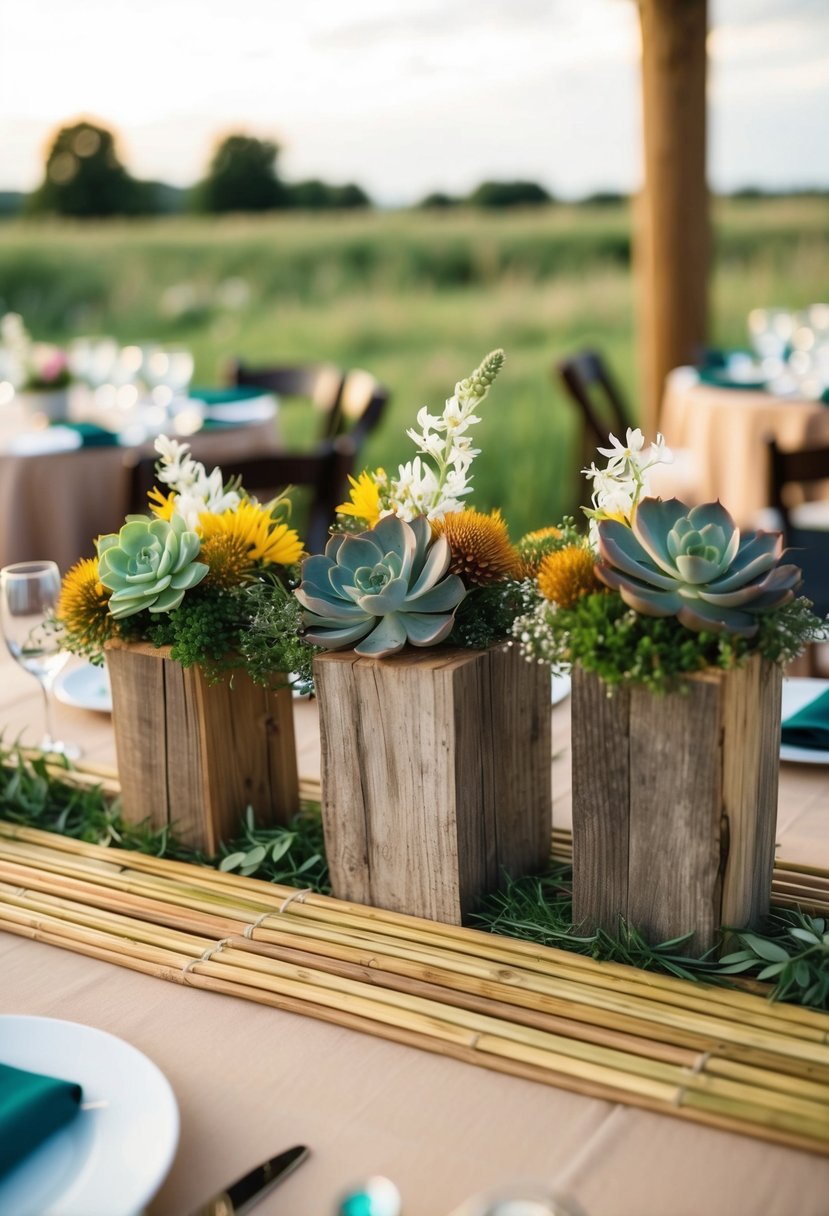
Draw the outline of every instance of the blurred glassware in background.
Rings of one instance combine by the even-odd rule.
[[[801,397],[819,401],[829,390],[829,304],[813,304],[798,313],[775,308],[760,308],[752,310],[748,317],[748,329],[751,345],[758,358],[762,376],[769,390],[776,395]],[[731,370],[733,355],[728,363]]]

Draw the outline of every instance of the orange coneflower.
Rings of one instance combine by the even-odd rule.
[[[441,519],[431,521],[434,536],[444,535],[452,552],[450,571],[460,576],[467,585],[483,586],[511,578],[519,577],[521,565],[517,551],[509,538],[506,525],[498,510],[486,515],[471,508],[449,513]]]
[[[603,589],[595,574],[595,555],[589,550],[579,545],[570,545],[546,555],[541,561],[537,578],[539,590],[545,598],[564,608],[572,608],[581,596]]]

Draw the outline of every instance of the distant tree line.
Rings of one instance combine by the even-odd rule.
[[[152,215],[190,210],[207,213],[252,212],[291,209],[352,209],[372,206],[367,192],[354,183],[332,185],[317,179],[296,183],[285,182],[278,173],[277,164],[280,149],[275,143],[240,134],[229,135],[217,146],[203,179],[191,190],[181,190],[163,183],[142,181],[133,177],[119,158],[113,133],[87,120],[59,129],[47,153],[43,179],[37,189],[22,199],[21,211],[30,215],[55,214],[77,218]],[[16,208],[0,206],[0,215]]]
[[[338,210],[368,208],[373,204],[366,192],[357,184],[333,185],[316,178],[291,184],[282,178],[278,169],[279,145],[236,132],[218,143],[202,180],[189,190],[134,178],[118,156],[114,133],[86,119],[58,130],[47,154],[42,183],[30,194],[0,191],[0,218],[22,213],[33,215],[55,214],[78,218],[161,215],[190,211],[210,214],[288,210]],[[558,201],[544,186],[528,180],[484,181],[464,197],[440,192],[430,193],[416,205],[422,209],[443,210],[463,205],[484,209],[548,206]],[[787,194],[824,196],[827,192],[818,188],[778,192],[748,187],[733,192],[733,197],[747,199],[777,197]],[[612,207],[626,201],[627,194],[603,189],[578,200],[580,204]]]

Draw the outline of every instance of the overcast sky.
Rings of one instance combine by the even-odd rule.
[[[535,179],[565,198],[601,188],[636,189],[641,175],[638,18],[632,0],[265,0],[0,0],[0,189],[31,189],[39,182],[45,149],[55,128],[84,114],[116,129],[123,158],[134,175],[187,186],[202,174],[217,137],[238,129],[280,143],[282,176],[358,182],[382,203],[410,202],[435,189],[463,193],[485,178]],[[710,0],[709,177],[716,190],[754,183],[769,187],[829,183],[829,0]]]

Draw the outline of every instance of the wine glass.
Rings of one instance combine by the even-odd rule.
[[[61,650],[59,633],[53,622],[61,587],[60,570],[54,561],[30,561],[11,565],[0,569],[0,622],[7,647],[15,660],[38,679],[44,694],[45,735],[39,746],[44,752],[59,753],[73,760],[80,755],[80,749],[75,745],[63,743],[55,738],[52,730],[50,692],[55,678],[69,657],[68,652]]]

